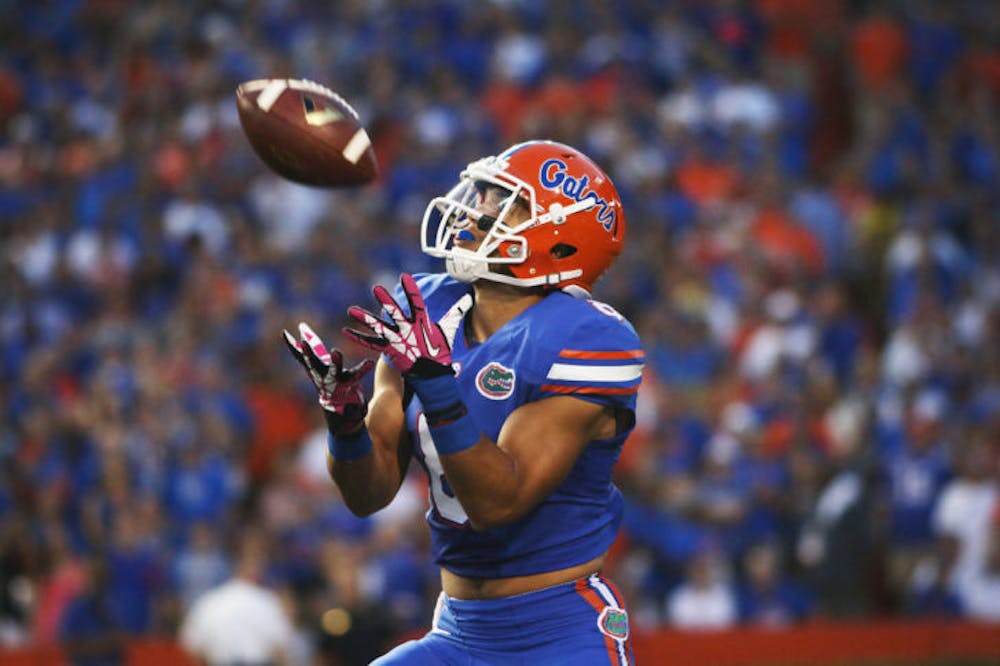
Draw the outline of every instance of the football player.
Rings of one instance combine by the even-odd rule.
[[[374,365],[369,359],[348,370],[338,349],[328,350],[307,324],[300,324],[298,337],[285,331],[286,343],[316,384],[330,431],[328,468],[350,510],[364,517],[392,501],[414,455],[429,477],[430,508],[427,517],[443,586],[429,634],[389,651],[376,664],[631,664],[628,617],[621,596],[601,572],[606,553],[619,531],[623,499],[610,478],[624,442],[631,429],[645,355],[633,327],[614,308],[589,298],[592,285],[620,254],[625,237],[625,221],[618,193],[608,176],[589,158],[572,147],[548,141],[530,141],[469,164],[450,193],[429,202],[422,224],[423,251],[446,260],[447,274],[403,276],[395,295],[376,285],[377,314],[354,306],[348,314],[364,327],[344,330],[353,340],[380,353],[371,401],[367,403],[359,381]]]

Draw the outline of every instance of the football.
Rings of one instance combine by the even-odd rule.
[[[239,85],[236,92],[240,121],[249,142],[262,161],[278,174],[297,183],[322,187],[358,186],[373,181],[378,174],[377,163],[369,137],[356,112],[341,96],[323,85],[309,80],[273,78],[248,81]]]

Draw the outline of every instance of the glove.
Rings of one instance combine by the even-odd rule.
[[[291,353],[304,368],[317,390],[319,404],[323,407],[329,431],[335,435],[351,434],[360,427],[367,412],[367,403],[360,383],[362,378],[372,370],[374,363],[371,359],[364,360],[350,369],[343,369],[343,356],[338,349],[327,350],[322,341],[306,323],[299,323],[300,341],[287,331],[283,330],[284,340]]]
[[[445,335],[439,325],[428,317],[423,297],[414,279],[405,272],[401,277],[401,285],[409,305],[410,315],[406,315],[400,306],[384,287],[376,285],[372,292],[389,317],[387,321],[358,306],[349,307],[348,314],[355,320],[369,327],[375,334],[371,334],[348,328],[344,329],[344,333],[361,345],[384,354],[396,369],[409,378],[420,380],[455,374],[451,359],[451,350]]]
[[[440,455],[448,455],[461,452],[476,445],[480,439],[480,430],[463,402],[452,364],[450,345],[440,326],[429,318],[421,292],[412,276],[404,273],[401,277],[401,287],[409,305],[410,313],[408,317],[386,289],[376,285],[372,291],[388,316],[388,321],[356,306],[349,308],[348,313],[355,321],[364,324],[375,333],[370,334],[348,328],[344,330],[345,334],[363,346],[383,353],[401,373],[420,399],[435,447]]]

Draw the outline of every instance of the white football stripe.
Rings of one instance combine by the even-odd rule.
[[[287,82],[283,79],[274,79],[269,82],[262,91],[257,98],[257,104],[260,109],[266,112],[270,110],[281,94],[287,87]]]
[[[631,381],[641,377],[643,364],[607,366],[577,365],[556,363],[551,366],[546,379],[559,380],[584,381],[617,382]]]
[[[356,164],[371,144],[368,136],[364,129],[359,128],[355,133],[342,151],[344,158],[352,164]]]
[[[243,83],[240,87],[246,92],[256,92],[261,90],[267,86],[272,80],[270,79],[258,79]]]

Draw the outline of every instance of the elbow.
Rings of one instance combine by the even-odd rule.
[[[365,518],[384,508],[391,502],[394,495],[376,492],[370,487],[359,488],[338,478],[334,477],[334,484],[344,505],[355,517]]]
[[[368,499],[364,500],[354,500],[348,501],[345,497],[344,504],[352,514],[359,518],[365,518],[370,516],[386,506],[388,502],[381,502]]]

